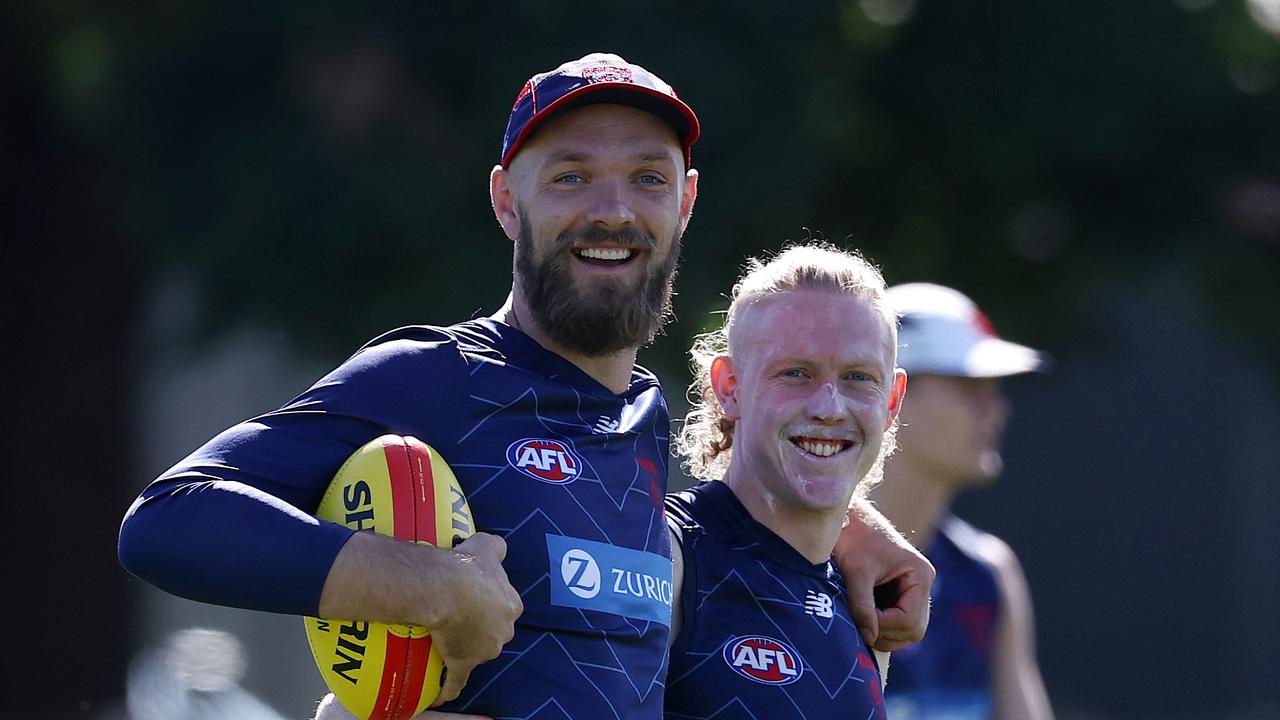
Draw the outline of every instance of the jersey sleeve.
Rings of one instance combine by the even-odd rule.
[[[414,434],[431,444],[431,432],[448,432],[446,423],[432,421],[450,404],[461,383],[454,376],[459,356],[429,343],[394,342],[365,348],[288,405],[225,430],[153,481],[129,508],[121,528],[118,551],[121,563],[133,574],[170,593],[198,601],[280,613],[316,615],[327,572],[352,531],[342,525],[318,519],[313,514],[334,474],[352,453],[367,442],[385,433]]]

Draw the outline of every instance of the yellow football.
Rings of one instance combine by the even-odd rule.
[[[317,515],[359,531],[370,531],[404,540],[451,548],[475,532],[471,513],[456,477],[435,449],[410,436],[384,435],[359,448],[339,469],[322,499]],[[444,667],[427,628],[365,621],[324,620],[306,617],[306,633],[316,663],[326,683],[339,702],[357,717],[367,720],[403,720],[422,712],[438,697],[442,682]]]

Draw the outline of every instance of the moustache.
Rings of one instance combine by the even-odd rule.
[[[616,231],[612,231],[593,225],[582,228],[577,228],[566,232],[560,235],[557,240],[557,250],[570,246],[579,245],[618,244],[628,247],[637,247],[651,250],[656,248],[657,244],[655,239],[650,235],[634,228],[627,228]]]

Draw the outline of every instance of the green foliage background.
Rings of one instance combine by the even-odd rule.
[[[39,486],[39,500],[68,508],[63,522],[93,542],[52,539],[48,557],[22,559],[16,574],[75,576],[99,589],[99,637],[64,636],[117,673],[66,668],[61,675],[102,679],[85,697],[119,695],[131,617],[119,568],[108,552],[120,516],[140,482],[131,463],[131,391],[139,385],[135,342],[157,288],[184,284],[201,343],[243,323],[264,324],[331,366],[365,340],[397,324],[450,322],[496,309],[510,286],[510,248],[487,206],[487,172],[497,160],[508,108],[525,78],[591,51],[614,51],[668,79],[699,114],[705,131],[693,154],[702,177],[675,300],[678,319],[643,357],[678,397],[691,336],[712,325],[744,258],[814,234],[863,251],[895,282],[930,279],[964,288],[1006,334],[1050,351],[1105,354],[1112,342],[1097,315],[1150,313],[1146,287],[1172,283],[1185,301],[1155,321],[1213,326],[1223,347],[1263,368],[1274,407],[1280,362],[1280,41],[1242,0],[993,0],[857,0],[798,2],[472,2],[121,4],[60,0],[0,6],[0,179],[12,209],[1,221],[9,272],[0,319],[26,351],[5,353],[0,375],[12,380],[4,432],[15,477],[45,477],[43,458],[67,453],[50,429],[94,429],[80,484]],[[1055,701],[1122,712],[1208,712],[1230,699],[1280,698],[1246,673],[1223,672],[1206,689],[1149,678],[1144,686],[1089,676],[1078,628],[1052,625]],[[1230,408],[1188,393],[1186,417],[1154,418],[1142,437],[1163,438],[1175,424],[1212,447]],[[75,592],[9,607],[23,622],[15,646],[52,642],[45,629],[80,611]],[[35,672],[12,680],[32,690],[3,702],[65,695]],[[1270,581],[1267,568],[1229,568],[1206,560],[1210,574]],[[1212,397],[1217,368],[1208,364],[1185,384]],[[1195,515],[1202,477],[1181,477],[1187,516]],[[1263,627],[1271,643],[1248,657],[1278,657],[1280,635]],[[46,527],[20,518],[15,531],[45,537]],[[1113,528],[1131,522],[1127,508],[1110,508]],[[1189,532],[1178,514],[1168,513],[1170,533]],[[1128,612],[1154,600],[1126,592]],[[1163,386],[1149,391],[1151,405],[1170,396]],[[1134,483],[1130,491],[1141,502],[1152,488]],[[1161,456],[1172,467],[1185,461],[1173,450]],[[1106,561],[1081,557],[1090,572]]]
[[[55,121],[108,162],[119,221],[152,271],[175,263],[195,272],[208,301],[201,315],[211,330],[249,315],[281,326],[306,342],[344,349],[392,323],[447,321],[494,308],[506,287],[510,250],[488,210],[484,176],[497,155],[507,107],[524,77],[589,51],[609,48],[668,78],[701,115],[706,133],[694,152],[704,188],[687,244],[674,341],[659,344],[660,363],[675,365],[688,337],[706,323],[742,259],[813,231],[861,249],[884,266],[891,281],[926,278],[969,287],[1004,329],[1050,346],[1094,282],[1165,266],[1194,268],[1195,291],[1214,307],[1223,326],[1277,362],[1277,331],[1257,332],[1260,318],[1277,306],[1278,209],[1254,208],[1258,223],[1232,216],[1242,189],[1261,182],[1275,194],[1280,156],[1280,41],[1256,26],[1240,3],[1104,2],[895,3],[395,3],[335,8],[288,2],[177,9],[153,3],[112,10],[66,3],[19,14],[20,31],[55,98]],[[915,8],[900,25],[876,24],[865,8]]]

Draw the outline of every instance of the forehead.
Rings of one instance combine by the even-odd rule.
[[[667,122],[650,113],[629,106],[606,103],[598,103],[564,112],[544,122],[515,157],[513,165],[522,159],[535,160],[571,153],[592,156],[656,156],[671,160],[679,167],[683,167],[683,150],[675,128]]]
[[[753,362],[770,362],[788,360],[847,363],[876,363],[891,367],[894,360],[893,334],[885,316],[864,299],[853,295],[817,290],[794,290],[760,297],[741,310],[734,331],[735,354],[746,353]]]

